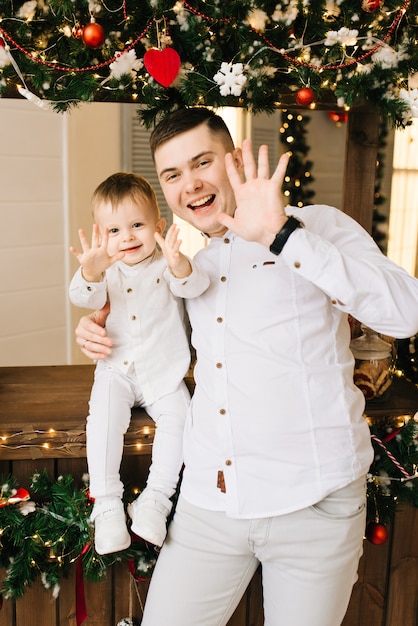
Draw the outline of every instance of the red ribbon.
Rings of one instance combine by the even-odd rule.
[[[383,439],[384,442],[388,442],[395,438],[399,433],[401,430],[401,428],[396,428],[398,429],[395,429],[390,433]]]
[[[131,574],[136,581],[140,581],[142,582],[147,580],[147,578],[141,577],[136,573],[136,569],[135,562],[133,558],[131,558],[127,560],[127,562],[128,568]]]
[[[84,580],[83,569],[82,556],[86,553],[90,546],[90,543],[87,543],[84,547],[76,563],[76,578],[75,582],[76,604],[76,622],[77,626],[79,626],[85,621],[88,616],[87,613],[85,597]]]

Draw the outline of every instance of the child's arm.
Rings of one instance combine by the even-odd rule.
[[[82,247],[82,252],[71,246],[70,251],[78,260],[81,266],[83,279],[89,282],[99,282],[103,279],[103,275],[106,270],[117,261],[123,258],[125,254],[122,251],[112,256],[108,255],[107,250],[109,234],[107,230],[101,238],[98,227],[95,223],[93,227],[91,246],[88,243],[84,231],[80,228],[79,233],[80,242]]]
[[[168,230],[165,239],[157,231],[154,236],[164,255],[171,273],[177,278],[184,278],[190,275],[192,271],[191,265],[187,257],[181,253],[180,248],[182,241],[178,239],[179,229],[175,224],[172,224]]]

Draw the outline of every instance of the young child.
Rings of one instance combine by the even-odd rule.
[[[123,487],[119,473],[123,450],[124,435],[129,426],[132,406],[142,406],[156,423],[151,465],[146,487],[129,508],[133,533],[160,547],[166,537],[166,520],[171,508],[170,497],[174,494],[182,464],[182,442],[184,422],[190,399],[184,379],[190,364],[190,353],[182,298],[193,298],[204,292],[209,285],[209,278],[195,263],[181,253],[177,226],[170,226],[165,239],[161,236],[167,223],[161,218],[154,190],[145,178],[129,173],[115,173],[100,184],[93,194],[92,207],[94,221],[91,247],[83,231],[78,231],[83,252],[71,247],[71,251],[78,259],[80,267],[73,278],[69,290],[71,302],[80,307],[97,309],[109,302],[110,312],[106,325],[107,333],[112,339],[112,352],[106,359],[98,361],[90,399],[86,429],[88,466],[90,477],[90,493],[95,500],[91,518],[95,526],[95,548],[99,555],[124,550],[131,544],[122,501]],[[156,247],[156,239],[163,252]]]

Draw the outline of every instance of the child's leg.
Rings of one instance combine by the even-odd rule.
[[[132,505],[129,512],[133,520],[132,529],[135,533],[153,544],[161,546],[166,536],[166,520],[172,505],[170,498],[174,493],[177,485],[183,461],[183,432],[186,415],[190,401],[190,396],[186,386],[183,381],[180,386],[175,392],[164,397],[152,405],[146,407],[147,413],[154,419],[156,426],[152,454],[152,461],[146,487],[138,498]]]
[[[95,546],[98,553],[103,554],[122,550],[130,546],[130,537],[126,527],[124,508],[122,502],[123,487],[119,473],[123,450],[124,435],[130,423],[131,409],[134,403],[133,391],[129,379],[103,363],[97,365],[89,406],[90,410],[86,425],[87,445],[87,457],[90,480],[90,494],[95,500],[91,518],[95,523]]]
[[[190,395],[184,381],[176,391],[162,398],[151,406],[144,407],[156,425],[156,429],[152,451],[152,460],[147,481],[147,488],[162,491],[167,497],[171,497],[175,492],[183,462],[183,433],[186,416],[190,402]]]

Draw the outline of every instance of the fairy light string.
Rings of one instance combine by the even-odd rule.
[[[33,62],[57,71],[72,73],[76,74],[78,73],[96,71],[108,66],[116,60],[123,54],[128,52],[134,48],[149,31],[154,24],[154,20],[150,20],[140,35],[122,51],[118,51],[109,59],[100,63],[80,68],[75,67],[58,65],[58,62],[45,61],[34,53],[27,50],[17,42],[0,26],[0,35]]]
[[[261,32],[248,23],[248,28],[252,31],[270,48],[279,54],[290,63],[299,66],[318,72],[344,69],[357,64],[372,56],[375,52],[389,41],[409,7],[411,0],[406,0],[398,12],[385,36],[372,48],[358,57],[336,64],[312,64],[289,55],[286,51],[280,50]],[[65,66],[56,61],[45,61],[35,53],[28,50],[16,41],[4,28],[0,26],[0,35],[33,62],[57,71],[63,72],[76,73],[96,71],[108,66],[119,57],[133,49],[146,36],[155,22],[157,29],[157,37],[159,42],[160,37],[158,25],[162,21],[166,22],[165,18],[151,19],[140,34],[128,45],[123,50],[116,53],[109,59],[100,63],[82,67],[75,67]],[[214,18],[193,7],[187,0],[183,0],[183,5],[192,13],[198,17],[210,23],[217,24],[222,23],[229,24],[234,22],[233,18],[228,17]],[[128,19],[126,0],[122,4],[124,21]],[[312,46],[322,44],[323,40],[316,44],[310,43],[306,45]]]
[[[363,54],[344,63],[319,65],[321,64],[315,65],[293,57],[288,54],[284,51],[278,50],[272,42],[256,29],[250,25],[251,28],[266,44],[277,52],[290,63],[318,72],[334,70],[339,70],[347,68],[357,64],[372,56],[377,50],[384,46],[391,37],[407,10],[411,0],[407,0],[399,11],[391,26],[385,36],[372,48]],[[316,44],[309,43],[308,45],[311,47]],[[322,44],[323,40],[317,43]]]
[[[130,5],[121,0],[113,10],[106,0],[92,2],[87,6],[71,5],[71,0],[64,0],[58,11],[58,0],[53,0],[43,15],[39,3],[30,14],[30,3],[18,0],[11,8],[7,0],[0,0],[0,98],[22,95],[39,107],[63,112],[80,103],[93,101],[136,102],[142,123],[150,129],[163,115],[180,107],[202,105],[216,108],[227,106],[243,107],[252,114],[271,113],[281,107],[339,109],[347,111],[355,107],[368,105],[377,110],[396,127],[405,128],[418,114],[418,92],[413,75],[418,72],[418,52],[416,41],[418,22],[418,0],[363,1],[335,0],[306,3],[273,3],[236,0],[228,5],[197,0],[148,0]],[[96,20],[103,37],[96,47],[91,27],[89,38],[84,30]],[[299,93],[310,88],[310,102]]]
[[[19,456],[19,451],[27,450],[35,459],[43,456],[52,457],[54,452],[64,452],[70,456],[79,456],[81,450],[85,448],[86,442],[85,429],[82,427],[68,430],[60,430],[52,428],[46,430],[42,429],[21,430],[11,433],[5,434],[0,436],[0,451],[15,453]],[[140,428],[128,431],[128,435],[125,439],[124,446],[126,450],[136,450],[137,452],[146,453],[152,447],[153,443],[155,428],[151,426],[144,426]]]
[[[0,488],[0,564],[5,573],[0,590],[5,598],[20,598],[36,578],[40,578],[43,585],[55,598],[58,592],[61,579],[67,576],[70,567],[75,567],[78,584],[76,595],[79,609],[79,615],[83,615],[83,579],[98,582],[106,575],[106,570],[117,561],[125,564],[130,574],[129,617],[133,611],[133,591],[137,593],[138,602],[142,611],[140,592],[137,582],[151,577],[158,553],[134,536],[130,548],[120,553],[101,556],[95,553],[90,520],[92,502],[88,489],[88,476],[83,474],[80,487],[71,475],[60,476],[53,481],[44,470],[28,478],[28,488],[18,487],[16,479],[12,476],[5,477]],[[396,421],[367,418],[371,430],[371,440],[386,454],[376,455],[368,477],[368,519],[377,520],[384,524],[391,519],[388,515],[388,504],[391,511],[397,504],[407,502],[418,506],[417,464],[418,458],[418,413],[411,415],[399,416]],[[26,436],[31,446],[35,437],[77,436],[79,429],[57,431],[52,429],[21,430],[2,438]],[[142,440],[151,445],[153,429],[147,425],[140,430]],[[401,474],[401,478],[392,477],[387,471],[386,456]],[[137,489],[130,489],[126,495],[127,503],[137,496]],[[412,467],[409,473],[404,467]]]

